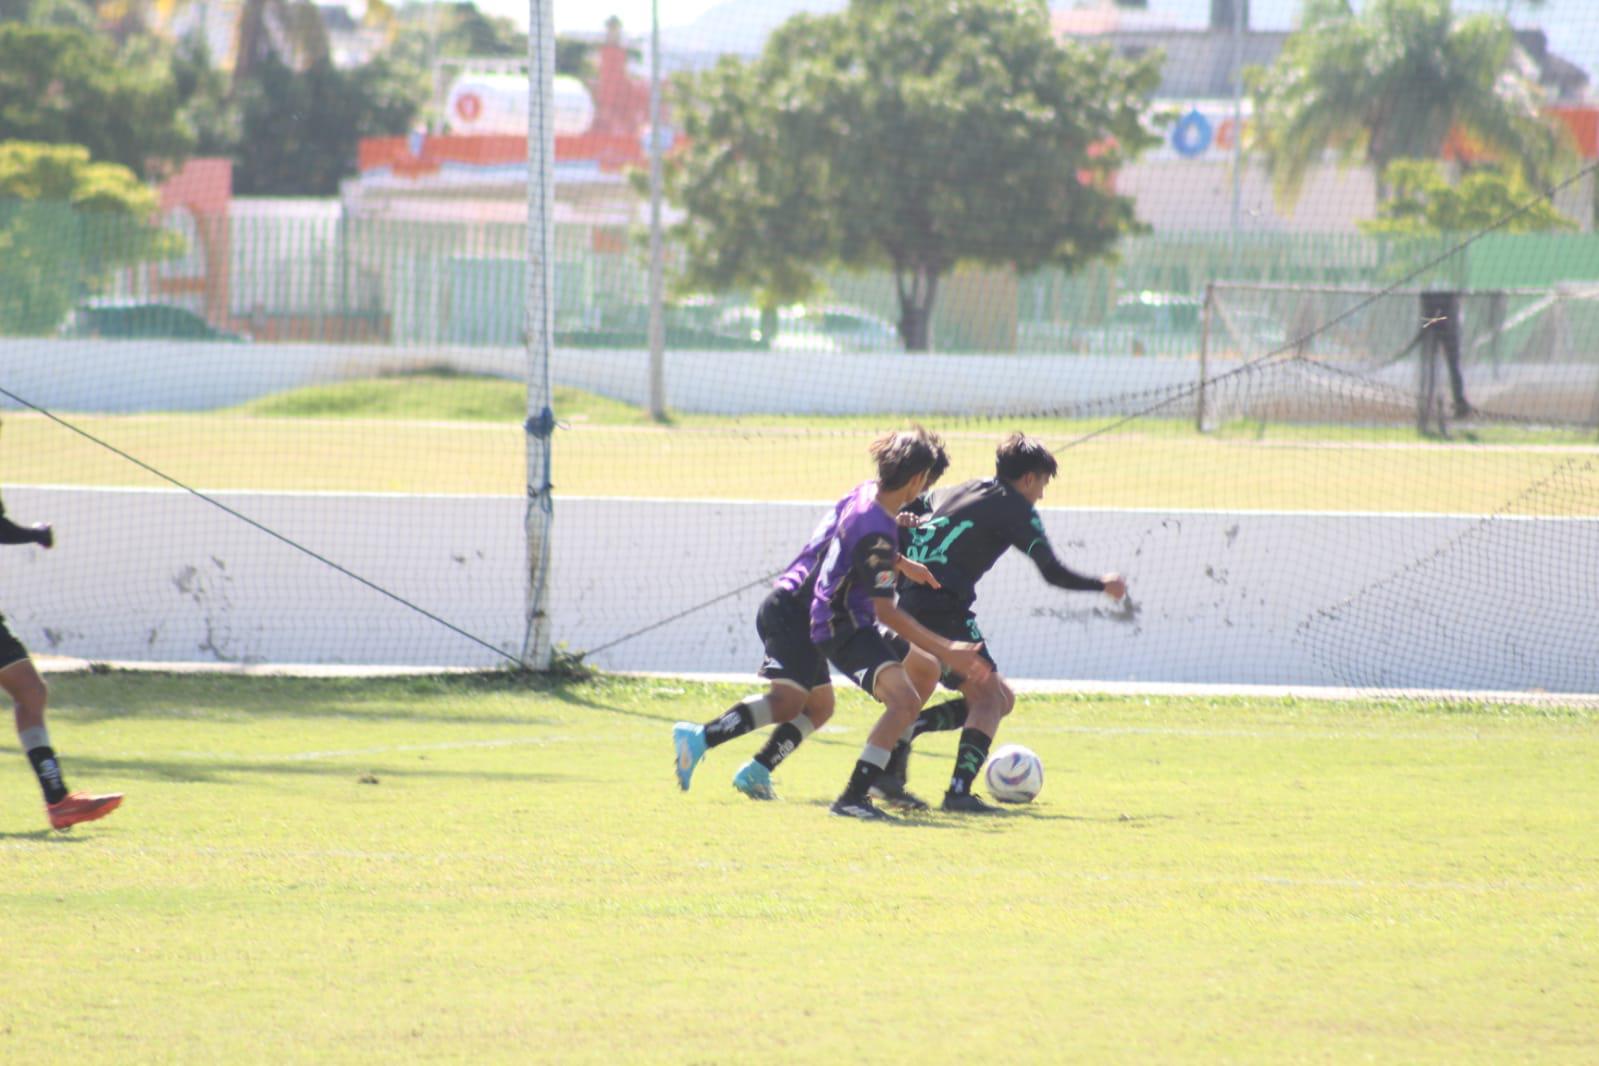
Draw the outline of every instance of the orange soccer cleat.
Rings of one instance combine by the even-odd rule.
[[[97,795],[73,791],[57,803],[45,805],[53,829],[66,830],[78,823],[96,820],[110,814],[121,804],[123,797],[121,793],[101,794]]]

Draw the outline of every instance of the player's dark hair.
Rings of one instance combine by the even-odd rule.
[[[877,464],[879,488],[890,491],[903,487],[918,474],[925,472],[929,473],[929,485],[948,468],[949,460],[940,437],[919,425],[914,425],[907,429],[887,433],[873,441],[867,450]]]
[[[1041,442],[1022,433],[1015,432],[1006,437],[996,449],[996,477],[1006,481],[1014,481],[1031,473],[1040,473],[1052,478],[1058,472],[1057,460]]]

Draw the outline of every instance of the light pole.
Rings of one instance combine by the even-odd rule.
[[[1236,275],[1239,231],[1241,216],[1241,190],[1243,159],[1242,74],[1244,13],[1248,0],[1232,0],[1233,112],[1233,162],[1229,252],[1230,256],[1230,271]]]
[[[651,418],[662,422],[666,417],[664,375],[664,246],[662,230],[662,139],[661,116],[660,37],[658,0],[652,0],[649,123],[650,254],[649,281],[649,404]]]

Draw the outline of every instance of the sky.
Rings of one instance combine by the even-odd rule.
[[[1599,4],[1592,0],[1548,0],[1539,8],[1523,0],[1510,0],[1509,9],[1516,26],[1540,26],[1546,30],[1554,50],[1586,68],[1599,84]],[[830,11],[840,9],[846,0],[658,0],[662,29],[694,26],[706,44],[714,44],[721,24],[747,23],[750,12],[759,9],[787,14],[797,10]],[[556,30],[598,32],[609,14],[619,15],[630,34],[646,32],[650,25],[652,0],[553,0]],[[1297,19],[1304,0],[1252,0],[1253,26],[1260,29],[1290,29]],[[1150,12],[1183,26],[1203,26],[1208,19],[1209,0],[1149,0]],[[529,0],[476,0],[482,9],[507,16],[525,28],[529,11]],[[1508,0],[1454,0],[1456,11],[1506,11]],[[1070,0],[1053,0],[1052,7],[1061,8],[1073,6]],[[1355,0],[1358,9],[1365,1]]]

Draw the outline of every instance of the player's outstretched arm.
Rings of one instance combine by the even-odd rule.
[[[915,646],[933,655],[951,669],[974,681],[982,681],[989,675],[991,667],[980,655],[981,644],[951,641],[936,634],[919,623],[888,598],[874,598],[873,603],[877,620]]]
[[[0,544],[22,544],[33,543],[49,549],[53,545],[53,531],[51,526],[42,524],[29,527],[18,526],[0,513]]]
[[[1046,540],[1037,537],[1027,548],[1026,553],[1038,569],[1041,575],[1052,586],[1074,591],[1109,591],[1105,580],[1080,574],[1061,563]]]

